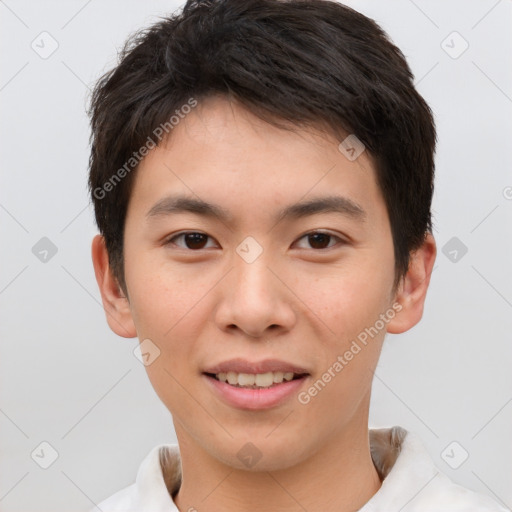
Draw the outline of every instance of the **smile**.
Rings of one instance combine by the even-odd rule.
[[[276,407],[293,398],[311,375],[306,369],[278,360],[267,360],[259,362],[251,362],[241,359],[233,359],[219,364],[208,369],[201,374],[215,397],[228,406],[248,410],[261,410]]]
[[[273,387],[285,381],[290,381],[302,377],[304,374],[296,374],[292,372],[281,372],[279,371],[254,374],[246,373],[238,373],[232,371],[228,372],[221,372],[214,375],[212,374],[206,374],[212,376],[221,382],[226,382],[231,386],[248,388],[253,389]]]

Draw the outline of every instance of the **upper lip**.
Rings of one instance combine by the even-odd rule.
[[[238,373],[257,374],[271,372],[284,372],[282,373],[292,372],[296,374],[308,374],[309,372],[305,369],[296,365],[281,360],[273,359],[269,359],[253,362],[240,358],[235,358],[217,364],[206,369],[204,373],[214,374],[232,372]]]

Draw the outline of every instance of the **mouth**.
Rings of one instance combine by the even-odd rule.
[[[242,359],[233,359],[207,369],[202,374],[214,395],[227,405],[240,409],[251,410],[258,410],[267,409],[279,406],[298,394],[300,389],[311,375],[306,369],[279,360],[266,360],[255,364]]]
[[[304,373],[284,372],[280,371],[251,374],[252,373],[239,373],[232,371],[227,372],[211,373],[205,372],[205,375],[220,382],[226,383],[234,387],[250,389],[266,389],[278,386],[284,382],[301,379],[310,374]]]

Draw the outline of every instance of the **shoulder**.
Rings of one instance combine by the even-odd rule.
[[[137,499],[137,487],[135,483],[118,491],[98,504],[93,508],[88,511],[91,512],[98,512],[99,509],[103,512],[128,512],[133,510],[133,506]]]
[[[181,479],[179,450],[177,445],[158,445],[153,448],[141,463],[134,483],[118,491],[102,501],[88,512],[91,512],[131,512],[139,512],[143,510],[172,512],[177,510],[168,489],[178,489]],[[164,475],[162,471],[162,463],[165,463],[168,474]]]
[[[503,507],[491,497],[474,491],[457,484],[450,480],[445,474],[438,472],[421,492],[416,499],[411,502],[411,507],[406,511],[415,512],[423,512],[434,510],[441,512],[464,512],[468,511],[477,512],[509,512],[509,510]]]
[[[397,426],[388,428],[370,430],[370,438],[372,458],[382,481],[381,488],[359,512],[381,512],[385,511],[418,512],[510,512],[491,497],[471,490],[455,483],[437,467],[417,434]]]
[[[409,456],[404,459],[409,465],[404,470],[408,470],[417,475],[416,485],[424,481],[422,486],[418,488],[418,494],[410,501],[411,507],[407,511],[415,512],[435,510],[439,512],[459,512],[471,510],[473,512],[510,512],[491,497],[474,491],[454,482],[435,465],[418,435],[409,431],[404,440],[405,450]]]

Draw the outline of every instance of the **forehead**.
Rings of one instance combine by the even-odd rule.
[[[257,117],[236,102],[220,97],[213,97],[201,102],[174,126],[168,138],[146,156],[138,168],[132,192],[133,203],[145,205],[145,214],[168,195],[178,192],[206,202],[224,205],[223,211],[229,216],[230,206],[246,210],[250,207],[257,209],[258,204],[264,209],[272,209],[284,213],[282,205],[323,195],[341,194],[355,205],[365,210],[384,205],[376,181],[376,177],[371,156],[365,150],[352,162],[339,148],[341,141],[331,134],[313,127],[288,129],[279,128]]]

